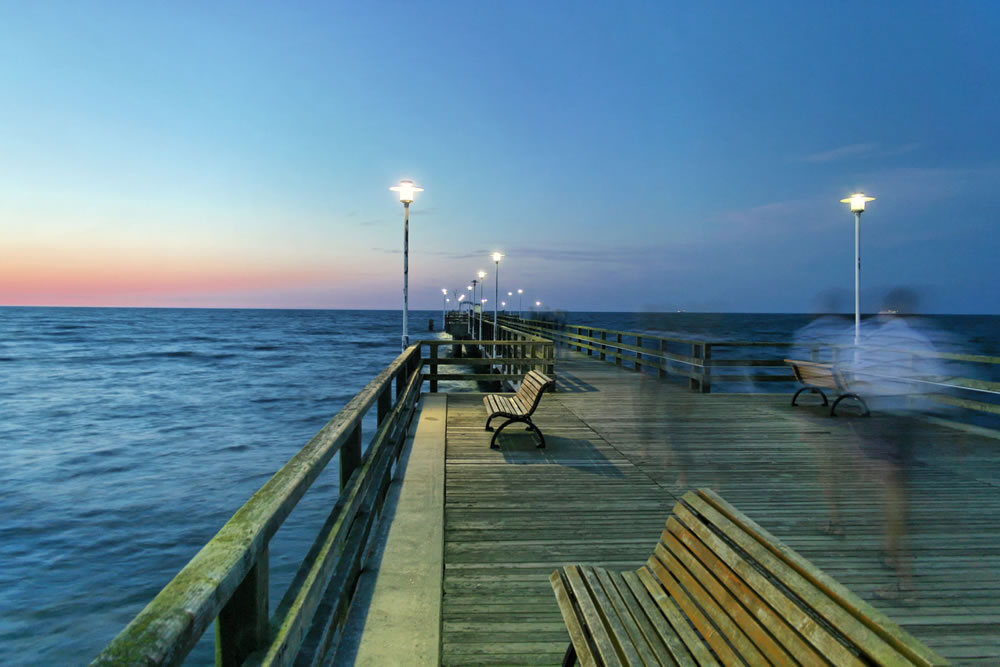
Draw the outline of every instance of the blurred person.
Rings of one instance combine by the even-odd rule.
[[[832,363],[842,356],[842,351],[853,345],[853,320],[849,315],[840,313],[838,293],[828,292],[818,296],[819,314],[807,324],[795,332],[793,345],[788,352],[788,358],[821,363]],[[819,529],[821,533],[840,538],[846,535],[845,524],[841,511],[841,500],[847,489],[847,484],[850,480],[848,455],[842,446],[832,445],[827,438],[814,436],[815,426],[803,415],[798,424],[800,441],[814,448],[818,465],[818,479],[829,513],[829,519]]]
[[[852,376],[869,405],[873,416],[870,420],[855,425],[861,436],[861,449],[870,461],[874,475],[884,494],[885,519],[883,548],[879,555],[880,562],[896,574],[896,580],[888,587],[875,591],[879,598],[910,604],[916,603],[912,569],[912,558],[906,537],[909,505],[909,479],[919,432],[917,417],[925,408],[920,400],[935,389],[928,379],[942,377],[944,370],[924,325],[902,316],[917,313],[918,300],[915,292],[906,288],[895,288],[886,297],[882,311],[872,325],[864,329],[860,348],[851,363]]]

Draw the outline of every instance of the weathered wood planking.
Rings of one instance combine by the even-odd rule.
[[[574,353],[558,359],[558,390],[541,403],[534,417],[547,436],[548,449],[536,450],[530,433],[509,428],[499,452],[488,449],[489,434],[481,430],[485,416],[480,394],[449,394],[447,439],[442,659],[444,664],[559,664],[568,637],[546,577],[565,563],[582,562],[615,569],[638,568],[658,539],[676,497],[685,489],[712,486],[746,514],[942,655],[960,664],[1000,662],[1000,442],[921,422],[917,460],[910,482],[910,542],[919,605],[911,607],[878,599],[874,593],[894,580],[877,560],[882,541],[882,499],[868,459],[860,452],[856,418],[831,418],[819,407],[789,408],[787,395],[694,394],[670,384]],[[830,515],[823,489],[836,491],[847,534],[840,539],[821,532]],[[893,421],[874,416],[864,427],[893,429]]]

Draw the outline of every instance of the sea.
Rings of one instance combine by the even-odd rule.
[[[85,664],[132,619],[262,484],[400,352],[400,311],[0,307],[0,652],[2,665]],[[547,313],[571,324],[710,340],[789,340],[812,319],[809,315],[677,313]],[[338,492],[338,472],[335,458],[271,542],[271,600],[278,602]],[[923,319],[944,335],[949,351],[1000,356],[1000,316],[929,316]],[[440,337],[441,311],[410,311],[411,339]],[[187,663],[213,663],[212,634],[209,630]]]

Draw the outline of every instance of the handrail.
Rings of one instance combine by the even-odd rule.
[[[349,599],[364,551],[363,544],[374,522],[391,469],[391,462],[399,453],[418,398],[422,378],[419,361],[419,345],[411,345],[365,387],[233,515],[223,527],[95,659],[92,664],[180,664],[213,621],[218,618],[216,657],[219,664],[241,664],[249,657],[258,664],[288,664],[299,651],[319,601],[331,579],[341,578],[337,608]],[[311,552],[273,618],[268,618],[268,542],[336,453],[340,452],[341,494]],[[362,419],[377,402],[378,432],[362,457]],[[271,627],[278,629],[272,638]]]
[[[795,377],[790,374],[773,374],[713,375],[713,369],[740,367],[782,367],[785,361],[779,359],[724,359],[712,358],[712,351],[717,348],[764,347],[779,348],[803,344],[798,342],[780,341],[715,341],[675,338],[571,324],[560,325],[542,320],[524,320],[508,317],[504,321],[508,325],[549,337],[592,356],[597,352],[602,360],[614,359],[616,364],[631,363],[634,370],[641,371],[645,366],[656,369],[662,378],[671,372],[671,364],[679,364],[687,368],[679,374],[688,377],[691,389],[706,393],[711,390],[711,382],[793,382]],[[921,379],[919,383],[936,385],[942,388],[991,396],[999,395],[1000,383],[988,380],[949,376],[946,381]],[[1000,364],[1000,357],[939,352],[929,353],[904,349],[899,351],[917,356],[973,363]],[[969,399],[956,399],[946,402],[970,409],[998,414],[1000,405]],[[852,349],[852,345],[813,343],[813,347],[833,350],[835,356],[842,351]],[[665,349],[667,344],[691,345],[691,355],[679,354]],[[658,349],[642,345],[643,341],[659,341]],[[636,341],[635,345],[622,341],[629,337]],[[601,332],[601,338],[594,336],[592,332]],[[609,339],[608,334],[614,334],[615,340]]]
[[[536,369],[555,379],[554,344],[551,339],[534,335],[502,324],[497,327],[498,336],[494,337],[492,317],[483,318],[482,325],[485,339],[423,340],[418,343],[429,348],[429,355],[422,355],[421,365],[429,367],[424,376],[429,383],[430,392],[437,392],[439,381],[515,382],[520,380],[529,370]],[[442,345],[462,346],[481,356],[443,357],[438,353]],[[439,373],[439,366],[453,366],[458,365],[473,366],[474,373]],[[448,318],[449,322],[456,323],[459,318]],[[465,320],[463,316],[459,324],[464,325]],[[486,367],[483,373],[477,367]],[[479,330],[478,320],[475,329]]]

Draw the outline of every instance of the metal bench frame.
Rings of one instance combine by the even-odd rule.
[[[484,431],[494,432],[490,444],[490,449],[499,449],[497,442],[498,437],[501,431],[512,423],[523,423],[527,425],[527,430],[533,432],[538,438],[537,448],[545,448],[545,441],[542,432],[530,418],[539,404],[544,392],[555,385],[554,380],[537,371],[530,371],[522,380],[519,390],[513,397],[504,396],[497,394],[489,394],[483,399],[488,415]],[[508,420],[495,429],[490,425],[492,420],[497,417],[501,417]],[[514,410],[497,409],[497,404],[502,400],[508,402]],[[530,405],[529,409],[523,410],[525,405]]]
[[[861,396],[849,390],[847,382],[841,370],[829,364],[799,360],[785,359],[785,363],[790,365],[796,378],[803,386],[794,395],[791,402],[791,406],[797,406],[796,401],[800,394],[806,391],[820,394],[823,400],[823,406],[827,406],[829,402],[826,394],[823,389],[836,391],[838,395],[831,407],[830,416],[837,417],[836,408],[844,399],[851,398],[857,400],[863,409],[862,416],[869,416],[870,412],[867,404]],[[816,381],[817,376],[822,379],[821,384]],[[808,373],[802,373],[803,368],[809,369]]]

